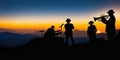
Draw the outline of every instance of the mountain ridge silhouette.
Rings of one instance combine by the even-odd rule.
[[[9,32],[1,32],[0,35],[0,44],[5,47],[16,47],[21,45],[27,42],[29,42],[29,40],[32,40],[30,39],[35,38],[31,35],[32,36],[28,35],[21,34]]]

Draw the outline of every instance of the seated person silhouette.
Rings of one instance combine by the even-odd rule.
[[[44,38],[50,40],[54,40],[56,35],[59,35],[61,32],[56,31],[59,33],[55,33],[57,32],[53,29],[56,27],[52,26],[49,28],[48,29],[45,33],[44,36]]]
[[[66,40],[66,46],[68,46],[68,40],[69,36],[72,41],[73,47],[75,44],[75,43],[73,39],[73,34],[72,29],[74,29],[74,28],[73,24],[70,23],[71,20],[69,18],[66,20],[67,24],[65,24],[64,28],[65,26],[65,30]]]
[[[95,22],[91,21],[89,23],[90,25],[87,30],[87,33],[89,37],[90,42],[94,42],[96,39],[96,32],[97,30],[95,25],[92,24]]]

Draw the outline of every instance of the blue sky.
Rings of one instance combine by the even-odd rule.
[[[52,13],[50,14],[55,13],[60,14],[79,13],[77,12],[86,13],[84,14],[91,12],[96,11],[103,8],[107,7],[116,6],[116,7],[120,6],[120,0],[0,0],[0,14],[12,14],[27,13],[38,13],[47,14]]]

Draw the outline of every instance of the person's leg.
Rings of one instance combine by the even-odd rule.
[[[114,40],[114,39],[116,35],[116,33],[114,32],[109,32],[108,35],[110,40]]]
[[[70,37],[72,41],[73,46],[75,46],[75,41],[74,43],[73,35],[71,33]]]
[[[92,36],[89,36],[89,41],[92,42]]]
[[[98,39],[96,37],[96,33],[94,36],[94,40]]]
[[[66,35],[66,45],[68,48],[68,35]]]
[[[112,36],[111,36],[110,32],[107,32],[108,41],[109,39],[111,41]]]
[[[113,40],[116,36],[116,32],[115,31],[111,34],[114,36],[112,38]]]
[[[93,38],[93,42],[96,42],[96,34],[94,34]]]

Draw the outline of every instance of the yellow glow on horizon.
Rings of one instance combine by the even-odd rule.
[[[97,32],[98,34],[102,32],[100,31],[99,29]]]
[[[4,28],[11,29],[19,31],[29,32],[39,30],[47,30],[50,26],[54,25],[55,26],[55,30],[60,30],[59,26],[63,23],[66,24],[65,19],[66,21],[66,17],[60,16],[61,17],[57,16],[53,17],[55,16],[36,16],[38,17],[33,16],[29,16],[19,17],[14,16],[12,17],[0,17],[0,28]],[[70,17],[71,21],[72,24],[73,22],[75,29],[87,31],[88,26],[89,26],[88,22],[91,20],[93,20],[93,17],[99,17],[102,13],[106,15],[108,13],[106,13],[108,9],[104,9],[106,10],[100,10],[102,11],[95,12],[92,14],[88,16],[82,17],[78,15],[76,16],[72,16]],[[105,26],[106,28],[105,24],[104,24],[101,22],[96,21],[95,23],[94,21],[94,24],[96,27],[98,31],[99,29],[100,33],[104,33],[105,31]],[[119,15],[120,11],[117,9],[115,9],[116,24],[116,28],[117,30],[120,29],[120,13]],[[64,30],[64,25],[63,27],[63,32]]]
[[[4,28],[18,30],[32,30],[30,31],[35,30],[45,30],[49,28],[50,26],[54,25],[55,26],[55,30],[60,30],[59,26],[63,23],[60,22],[55,22],[57,23],[49,21],[48,20],[48,24],[47,22],[42,23],[44,22],[36,21],[37,22],[30,20],[32,21],[24,21],[26,20],[22,21],[15,21],[17,20],[13,21],[15,20],[11,21],[8,21],[4,20],[6,21],[1,21],[0,24],[0,28]],[[73,23],[75,28],[75,29],[82,30],[86,31],[89,25],[88,22],[90,21],[77,21],[74,20],[70,22]],[[95,27],[96,25],[97,30],[100,30],[101,34],[103,32],[105,32],[105,24],[104,24],[100,22],[96,21],[97,22],[94,22]],[[120,29],[120,20],[116,20],[116,29]],[[64,27],[63,25],[63,29],[64,31]],[[64,23],[65,25],[66,23],[67,22]]]

